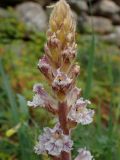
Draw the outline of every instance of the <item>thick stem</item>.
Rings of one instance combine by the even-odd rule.
[[[71,134],[70,133],[67,125],[67,116],[68,110],[66,102],[62,102],[62,104],[60,101],[59,106],[58,113],[59,117],[59,121],[64,134],[67,135]],[[63,151],[61,154],[60,159],[61,160],[71,160],[71,153],[68,153]]]
[[[59,103],[59,107],[58,111],[59,121],[64,134],[69,135],[69,130],[67,126],[67,114],[68,110],[67,112],[67,106],[66,102],[61,102],[63,103]]]
[[[54,157],[56,156],[52,157],[52,160],[60,160],[60,158],[58,157]]]

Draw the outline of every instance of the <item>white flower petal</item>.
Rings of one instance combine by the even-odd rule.
[[[42,85],[40,84],[36,84],[33,86],[33,90],[36,94],[34,96],[32,101],[28,101],[28,106],[32,106],[35,107],[40,106],[48,108],[52,107],[51,108],[52,110],[53,108],[53,110],[57,108],[57,101],[50,96],[48,94],[44,89]]]
[[[65,74],[58,69],[57,72],[56,78],[54,80],[52,84],[53,89],[57,90],[61,90],[62,89],[67,90],[72,82],[72,79],[71,79]]]
[[[35,151],[35,153],[40,154],[44,153],[45,151],[49,153],[51,155],[55,156],[59,156],[62,151],[69,152],[72,148],[73,142],[70,138],[69,136],[63,134],[62,129],[61,131],[60,125],[58,122],[53,129],[49,128],[44,128],[44,132],[43,134],[39,136],[38,140],[39,140],[37,144],[34,149]]]
[[[50,155],[56,156],[60,155],[61,151],[62,151],[63,145],[62,140],[58,140],[52,139],[47,143],[46,142],[45,147],[47,151],[48,151]]]
[[[79,154],[75,159],[76,160],[92,160],[93,158],[93,157],[90,152],[91,151],[89,151],[84,148],[85,149],[80,149],[78,150]]]
[[[63,139],[63,150],[66,152],[70,152],[72,150],[73,142],[70,138],[70,137],[65,135]]]
[[[41,99],[40,95],[36,94],[33,98],[33,101],[28,101],[27,105],[28,103],[28,106],[38,107],[36,106],[43,106],[44,108],[44,101],[45,100]]]
[[[80,93],[81,89],[80,89],[76,87],[74,87],[67,96],[67,102],[68,106],[69,106],[73,105],[76,101]]]
[[[39,155],[45,153],[46,152],[44,144],[39,143],[38,142],[34,148],[35,153]]]

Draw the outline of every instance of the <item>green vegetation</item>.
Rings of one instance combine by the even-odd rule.
[[[42,132],[43,126],[53,126],[54,120],[50,121],[51,115],[46,114],[45,110],[38,110],[29,109],[26,104],[26,99],[31,98],[32,94],[31,90],[34,83],[44,81],[44,79],[37,69],[37,63],[44,50],[43,49],[45,38],[45,34],[29,30],[23,23],[18,21],[12,10],[10,10],[10,16],[6,18],[0,18],[0,54],[1,58],[0,63],[0,160],[27,160],[48,159],[48,157],[39,157],[34,154],[33,149],[38,134]],[[81,73],[78,79],[78,86],[82,88],[84,96],[89,98],[93,103],[92,107],[95,108],[96,112],[94,123],[89,126],[79,126],[76,131],[74,131],[73,137],[75,141],[73,152],[75,157],[76,153],[74,151],[76,148],[85,146],[91,150],[96,160],[118,160],[120,156],[120,129],[119,125],[120,113],[120,55],[120,49],[113,45],[104,44],[95,35],[95,39],[90,35],[81,35],[77,34],[78,48],[78,63],[80,63],[81,69]]]

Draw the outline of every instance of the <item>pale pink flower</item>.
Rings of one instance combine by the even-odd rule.
[[[55,32],[51,35],[50,35],[48,39],[48,44],[47,42],[48,46],[59,49],[60,45],[60,41],[57,37],[55,33]]]
[[[80,66],[76,64],[77,65],[73,65],[70,69],[68,74],[70,78],[74,79],[75,81],[80,72]]]
[[[72,60],[76,57],[77,51],[76,53],[76,49],[71,46],[69,46],[62,51],[63,60],[66,61],[74,61]]]
[[[30,106],[32,106],[36,108],[36,107],[40,106],[44,107],[45,105],[44,101],[39,94],[37,94],[33,97],[33,101],[28,101],[27,105]]]
[[[72,150],[73,142],[70,138],[70,137],[65,135],[63,138],[63,150],[66,152],[70,152]]]
[[[40,84],[35,84],[33,87],[33,91],[35,92],[35,96],[33,96],[33,100],[32,101],[28,101],[28,106],[39,107],[37,106],[48,107],[48,109],[51,105],[53,108],[56,108],[57,102],[51,97],[50,97],[44,89],[42,85]]]
[[[35,147],[34,148],[34,152],[39,155],[42,154],[46,153],[46,151],[45,146],[41,143],[37,143]]]
[[[93,160],[93,156],[91,155],[90,151],[89,151],[84,148],[85,149],[80,149],[78,150],[79,154],[75,159],[76,160]]]
[[[57,91],[66,92],[68,90],[72,83],[72,79],[69,78],[66,74],[62,72],[58,69],[57,72],[56,76],[52,84],[52,86],[53,90]]]
[[[40,70],[44,75],[47,79],[52,80],[53,78],[53,71],[51,65],[49,64],[49,60],[47,56],[45,55],[39,60],[38,67]]]
[[[66,100],[67,98],[67,103],[69,107],[73,105],[73,103],[74,105],[77,100],[80,94],[81,91],[82,90],[76,87],[74,87],[69,93],[69,95],[68,93]]]
[[[59,124],[58,124],[52,129],[48,128],[44,128],[44,132],[43,135],[40,135],[38,140],[39,140],[35,147],[34,146],[35,153],[40,154],[45,154],[43,153],[47,152],[51,155],[55,156],[59,156],[62,151],[70,152],[72,148],[73,143],[69,136],[63,134],[62,130],[61,129]]]
[[[55,156],[59,156],[63,148],[63,141],[61,139],[57,139],[51,138],[51,140],[49,142],[45,143],[45,148],[48,152],[49,154]]]
[[[87,105],[90,104],[90,101],[86,100],[83,100],[83,98],[79,98],[81,99],[78,99],[74,105],[72,106],[70,111],[68,115],[68,119],[69,119],[75,122],[80,123],[83,125],[85,125],[90,124],[93,120],[94,111],[90,109],[87,108]]]

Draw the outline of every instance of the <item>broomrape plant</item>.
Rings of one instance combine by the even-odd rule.
[[[87,107],[91,102],[83,99],[80,95],[81,89],[76,87],[76,80],[80,72],[80,68],[75,61],[77,54],[77,45],[75,41],[75,36],[76,24],[69,6],[65,0],[60,0],[54,7],[53,11],[50,18],[49,24],[49,28],[47,32],[47,42],[45,45],[45,53],[41,59],[39,60],[38,67],[40,71],[45,77],[48,83],[52,90],[52,94],[50,95],[46,92],[42,85],[43,84],[35,84],[33,88],[35,95],[32,101],[28,101],[28,106],[31,106],[35,108],[40,106],[47,110],[56,116],[58,120],[56,124],[52,129],[47,127],[43,129],[43,134],[39,136],[38,141],[35,147],[34,146],[35,153],[40,154],[49,154],[53,160],[71,160],[71,153],[73,142],[71,139],[71,132],[78,124],[85,125],[90,124],[93,120],[94,111]],[[91,160],[94,158],[89,151],[85,148],[77,150],[79,153],[75,160]]]

